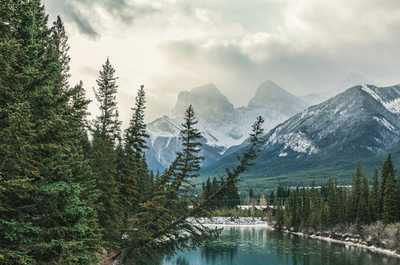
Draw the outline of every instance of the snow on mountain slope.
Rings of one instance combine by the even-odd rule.
[[[383,152],[391,148],[400,141],[400,109],[397,105],[400,101],[400,86],[384,87],[378,87],[371,85],[362,85],[353,87],[338,95],[320,104],[312,106],[277,126],[264,136],[265,143],[252,174],[259,175],[286,174],[300,170],[328,166],[338,160],[347,159],[356,162]],[[225,156],[210,167],[220,170],[233,162],[234,157],[246,147],[246,141],[240,148],[236,147],[234,152],[227,152]]]
[[[203,137],[204,152],[203,156],[205,157],[204,166],[216,161],[232,146],[240,145],[247,137],[253,123],[258,115],[262,115],[266,121],[265,124],[265,130],[269,130],[292,115],[304,109],[306,105],[302,100],[292,95],[271,81],[267,81],[260,85],[247,107],[235,108],[223,94],[218,89],[215,85],[210,84],[194,88],[189,91],[184,91],[179,93],[172,117],[164,116],[152,122],[148,125],[148,129],[150,137],[149,148],[147,156],[157,163],[150,163],[150,167],[153,167],[160,171],[160,167],[166,167],[172,161],[176,153],[179,149],[179,130],[180,124],[183,120],[184,113],[187,107],[192,104],[199,122],[197,126],[201,132]]]
[[[380,103],[389,111],[393,113],[398,114],[400,113],[400,98],[397,97],[400,95],[400,87],[394,86],[396,87],[388,88],[384,88],[378,89],[377,87],[373,86],[363,85],[361,89],[373,97],[376,101]]]

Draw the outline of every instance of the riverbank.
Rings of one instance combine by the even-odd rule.
[[[359,248],[367,250],[375,253],[387,255],[393,257],[400,258],[400,254],[393,250],[383,248],[372,245],[368,245],[368,243],[357,238],[353,238],[348,235],[344,234],[334,234],[335,237],[340,237],[340,239],[331,237],[334,235],[325,236],[314,234],[310,234],[299,232],[295,232],[284,230],[283,232],[297,236],[305,238],[309,238],[327,242],[345,245],[346,248]]]
[[[322,241],[330,243],[334,243],[343,245],[347,248],[358,248],[367,250],[371,252],[385,255],[398,258],[400,259],[400,253],[398,253],[394,250],[384,248],[373,245],[368,242],[361,239],[359,235],[344,234],[338,233],[317,233],[311,234],[299,232],[295,232],[287,230],[284,230],[283,232],[304,238],[308,238]],[[276,230],[270,224],[261,218],[257,217],[212,217],[208,218],[197,218],[196,221],[192,220],[192,221],[208,226],[228,226],[251,227],[264,227],[272,230]]]
[[[271,228],[268,223],[261,218],[257,217],[208,217],[206,218],[196,218],[196,220],[192,219],[191,221],[194,223],[210,226],[256,226],[269,227]]]

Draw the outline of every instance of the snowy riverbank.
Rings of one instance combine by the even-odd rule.
[[[345,245],[346,248],[358,248],[365,249],[367,250],[375,253],[387,255],[393,257],[400,258],[400,254],[395,252],[395,251],[378,247],[372,245],[368,245],[368,244],[356,238],[346,237],[343,239],[335,239],[331,237],[309,234],[298,232],[291,232],[287,230],[284,231],[284,232],[301,237],[305,238],[309,238],[323,241],[331,243],[333,243]]]
[[[386,255],[393,257],[400,258],[400,254],[392,250],[370,245],[366,242],[354,237],[343,235],[339,235],[339,239],[337,234],[328,236],[330,235],[309,234],[298,232],[293,232],[286,230],[282,232],[305,238],[308,238],[322,241],[330,243],[342,244],[347,248],[359,248],[367,250],[376,253]],[[252,227],[263,227],[274,230],[272,226],[265,221],[260,218],[256,217],[211,217],[209,218],[197,218],[196,220],[192,219],[191,221],[204,225],[209,226],[229,226]]]
[[[197,218],[196,220],[192,220],[190,221],[195,222],[203,225],[212,226],[258,226],[269,227],[268,223],[260,218],[256,217],[211,217],[209,218]]]

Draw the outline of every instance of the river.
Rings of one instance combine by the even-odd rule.
[[[340,244],[325,242],[313,239],[302,238],[292,235],[284,234],[262,227],[225,227],[219,239],[210,242],[204,246],[196,249],[191,250],[181,251],[172,256],[164,258],[162,265],[400,265],[400,259],[370,252],[367,250],[354,247],[350,248]]]

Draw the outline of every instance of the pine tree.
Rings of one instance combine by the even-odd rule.
[[[180,138],[182,146],[182,150],[180,153],[181,158],[178,162],[175,172],[176,176],[176,188],[180,188],[182,184],[187,184],[187,182],[185,183],[184,182],[198,176],[198,172],[200,168],[201,162],[203,158],[200,156],[201,146],[201,141],[202,137],[200,131],[195,127],[198,122],[195,116],[194,110],[191,104],[187,109],[185,113],[184,121],[181,125]]]
[[[310,214],[309,221],[309,225],[314,229],[319,229],[321,224],[321,216],[320,212],[321,206],[321,197],[318,191],[318,190],[313,187],[311,188],[310,195],[311,198],[310,203],[311,207],[310,207],[312,210]]]
[[[387,158],[384,162],[382,169],[381,184],[380,192],[379,215],[379,219],[383,219],[383,211],[385,198],[386,194],[385,192],[387,180],[390,176],[395,176],[393,164],[391,159],[391,155],[389,154]]]
[[[361,194],[361,185],[363,177],[364,176],[362,170],[361,164],[360,163],[357,167],[356,172],[353,176],[352,184],[351,197],[351,209],[350,214],[351,214],[350,218],[351,222],[358,222],[358,217],[362,214],[359,210],[359,206]]]
[[[226,181],[226,187],[224,192],[225,194],[225,198],[226,202],[225,206],[229,208],[234,208],[240,205],[240,197],[238,189],[236,185],[236,181],[234,178],[230,178],[228,177]]]
[[[125,132],[125,173],[122,179],[122,188],[121,193],[127,210],[134,210],[136,202],[145,200],[151,190],[151,186],[150,175],[147,168],[145,157],[145,151],[147,147],[146,143],[149,136],[146,132],[146,126],[144,118],[145,104],[145,94],[144,87],[141,86],[136,97],[135,106],[131,109],[133,111],[129,126]]]
[[[386,175],[384,190],[383,211],[383,222],[386,224],[395,223],[398,219],[398,203],[397,198],[398,200],[396,181],[394,174],[392,174]]]
[[[371,221],[375,222],[378,220],[379,216],[379,211],[380,205],[379,207],[380,197],[380,191],[379,174],[378,170],[375,170],[374,175],[370,197],[370,205]]]
[[[339,210],[340,206],[338,201],[338,197],[339,197],[336,183],[336,179],[332,178],[330,178],[328,182],[328,188],[327,186],[328,193],[327,197],[328,213],[328,222],[330,226],[333,226],[339,223]]]
[[[284,225],[284,210],[282,204],[282,200],[279,198],[277,198],[276,218],[276,221],[275,226],[278,231],[281,231],[283,229]]]
[[[120,218],[119,199],[117,181],[117,159],[116,144],[120,136],[120,124],[116,100],[117,86],[116,82],[115,71],[108,58],[100,71],[95,93],[100,109],[100,115],[95,119],[94,124],[93,141],[92,145],[91,164],[96,180],[96,189],[100,192],[96,203],[96,207],[99,223],[104,232],[104,239],[110,244],[118,243],[120,236],[119,228],[120,224]]]
[[[203,187],[202,198],[204,200],[208,200],[209,197],[212,193],[213,188],[214,188],[210,178],[207,178],[207,179],[206,183],[203,183]],[[210,201],[208,207],[210,207],[210,209],[212,209],[216,206],[215,205],[213,201]]]
[[[100,137],[114,145],[119,137],[120,129],[120,124],[116,98],[118,85],[117,87],[116,80],[118,79],[115,75],[115,69],[111,64],[109,59],[107,58],[106,62],[102,66],[102,68],[99,73],[99,77],[97,80],[97,88],[95,91],[95,95],[97,100],[99,104],[100,111],[100,115],[96,117],[95,124],[95,128]]]
[[[400,177],[398,177],[396,181],[397,185],[397,207],[398,205],[397,210],[398,208],[397,213],[398,213],[397,217],[397,221],[400,221]]]
[[[58,84],[60,84],[59,88],[67,92],[69,88],[70,68],[69,64],[71,60],[69,54],[70,47],[68,43],[68,38],[66,34],[64,24],[59,15],[53,25],[51,29],[51,35],[52,41],[55,46],[56,58],[57,56],[61,68],[59,76]]]
[[[369,187],[368,180],[366,176],[363,176],[362,178],[360,190],[360,196],[358,204],[357,215],[357,221],[361,224],[368,224],[371,220],[370,216],[369,195]]]

